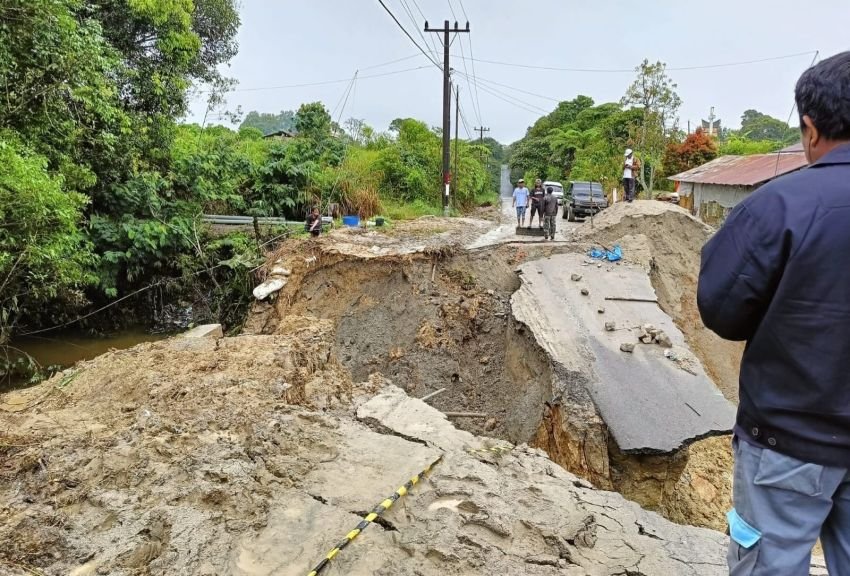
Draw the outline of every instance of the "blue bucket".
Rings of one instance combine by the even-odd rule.
[[[360,221],[359,216],[355,215],[350,216],[343,216],[342,221],[344,226],[351,227],[358,227]]]

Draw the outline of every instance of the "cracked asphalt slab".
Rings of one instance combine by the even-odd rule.
[[[696,358],[690,358],[689,372],[664,355],[665,349],[656,344],[643,344],[638,341],[639,327],[649,324],[661,329],[670,337],[676,354],[683,357],[689,353],[683,334],[654,301],[656,297],[648,276],[642,268],[625,264],[604,263],[601,267],[579,254],[562,254],[526,263],[519,267],[521,286],[511,299],[514,317],[529,328],[538,342],[554,361],[569,370],[584,373],[589,382],[588,391],[622,452],[636,454],[660,454],[673,452],[699,439],[730,433],[734,424],[735,410],[708,377]],[[623,352],[620,347],[623,343],[635,345],[634,353]],[[615,331],[605,330],[605,322],[614,322]],[[649,301],[625,301],[618,298],[630,298]],[[574,274],[581,275],[581,280],[572,280]]]

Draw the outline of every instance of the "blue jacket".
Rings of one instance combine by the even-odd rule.
[[[704,324],[725,339],[747,341],[740,372],[740,397],[736,432],[747,440],[807,462],[850,468],[850,144],[835,149],[809,168],[772,181],[749,196],[731,212],[723,226],[703,248],[697,301]]]

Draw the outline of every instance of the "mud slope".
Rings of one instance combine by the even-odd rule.
[[[327,575],[553,575],[558,574],[723,575],[725,536],[715,532],[672,524],[613,493],[599,491],[555,465],[538,450],[507,446],[500,456],[485,449],[505,444],[457,430],[439,412],[392,386],[375,395],[379,381],[352,386],[336,363],[327,322],[297,318],[281,334],[196,341],[176,339],[101,356],[20,395],[0,397],[2,467],[0,471],[0,573],[64,575],[304,575],[359,522],[359,518],[413,475],[440,459],[429,476],[335,558]]]

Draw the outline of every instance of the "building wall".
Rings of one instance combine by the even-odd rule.
[[[700,219],[711,225],[721,225],[730,211],[756,189],[756,187],[746,186],[731,186],[695,183],[693,193],[695,210]]]

